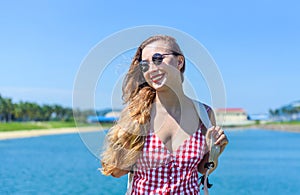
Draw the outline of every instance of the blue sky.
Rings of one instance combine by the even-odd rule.
[[[155,1],[37,1],[12,1],[0,1],[0,22],[1,28],[0,35],[0,94],[5,97],[11,97],[15,103],[20,100],[51,104],[57,103],[65,106],[72,106],[72,91],[75,77],[82,61],[91,49],[102,40],[114,33],[127,28],[144,25],[157,25],[171,27],[187,33],[197,39],[209,52],[216,62],[222,75],[226,89],[227,101],[227,107],[240,107],[251,113],[266,113],[270,109],[274,109],[291,102],[300,99],[299,81],[300,65],[300,11],[300,2],[295,0],[280,1],[276,0],[226,1]],[[98,108],[107,107],[109,101],[103,96],[96,104]]]

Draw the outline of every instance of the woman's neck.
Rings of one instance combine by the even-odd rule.
[[[176,91],[169,89],[164,90],[160,91],[156,91],[156,95],[155,102],[158,106],[161,106],[165,108],[167,112],[171,113],[175,113],[179,111],[184,104],[185,101],[186,103],[187,98],[184,93],[182,88],[177,89]]]

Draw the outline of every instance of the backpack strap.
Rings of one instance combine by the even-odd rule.
[[[200,119],[206,128],[207,129],[211,127],[212,125],[206,109],[203,103],[199,102],[200,101],[193,100],[194,105]],[[203,132],[204,136],[206,133],[207,132]]]

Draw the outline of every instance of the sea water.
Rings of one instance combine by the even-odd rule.
[[[0,141],[0,194],[105,194],[124,194],[126,189],[127,176],[118,179],[104,176],[97,170],[100,166],[99,159],[88,150],[78,134],[47,136],[31,138]],[[216,171],[210,175],[209,179],[213,186],[210,190],[210,194],[300,194],[299,181],[300,183],[300,133],[292,133],[276,131],[258,130],[235,130],[233,131],[226,131],[229,139],[229,144],[219,160],[219,165]]]

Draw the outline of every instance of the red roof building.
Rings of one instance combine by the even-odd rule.
[[[220,108],[215,110],[216,120],[218,125],[227,126],[236,126],[248,124],[252,123],[253,122],[248,120],[248,116],[245,110],[241,108]]]

